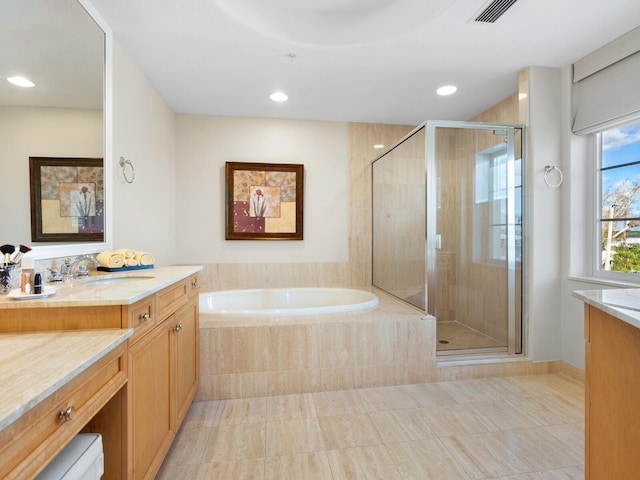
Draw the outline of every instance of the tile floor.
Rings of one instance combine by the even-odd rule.
[[[456,321],[448,322],[437,322],[436,326],[437,336],[437,341],[436,346],[438,351],[458,350],[493,347],[506,347],[506,343],[493,338]],[[446,340],[447,344],[439,343]]]
[[[254,480],[375,479],[389,480],[402,479],[436,480],[481,479],[541,480],[580,479],[584,478],[584,384],[561,374],[540,375],[481,379],[232,400],[197,402],[193,404],[158,475],[159,480],[250,479]]]

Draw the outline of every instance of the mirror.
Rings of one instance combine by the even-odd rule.
[[[106,46],[104,22],[100,19],[101,27],[78,0],[2,0],[2,14],[0,18],[0,170],[2,198],[0,205],[0,243],[32,245],[37,257],[64,255],[99,251],[105,241],[89,245],[69,245],[33,243],[31,235],[29,157],[106,158],[105,116],[104,111],[105,87],[105,50]],[[28,77],[36,85],[30,88],[15,86],[6,80],[13,76]],[[105,184],[109,180],[105,171]]]

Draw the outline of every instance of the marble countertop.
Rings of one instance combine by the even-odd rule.
[[[203,266],[167,266],[158,268],[120,272],[95,272],[91,276],[60,284],[46,284],[45,287],[54,287],[55,293],[44,298],[34,298],[18,299],[11,298],[7,295],[0,295],[0,309],[79,306],[116,305],[129,305],[201,270]],[[98,279],[106,280],[111,279],[112,283],[93,283]],[[123,281],[118,281],[122,277],[136,277]]]
[[[574,291],[573,295],[586,303],[595,307],[637,328],[640,328],[640,288],[625,288],[623,289],[611,289]]]
[[[10,333],[0,334],[0,383],[2,390],[0,397],[0,430],[4,429],[22,415],[42,401],[122,343],[132,334],[132,330],[106,329],[102,330],[68,331],[27,333]]]

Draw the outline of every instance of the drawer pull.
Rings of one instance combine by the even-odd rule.
[[[149,320],[150,316],[149,313],[145,312],[144,314],[140,314],[139,316],[140,320],[144,322],[148,320]]]
[[[198,281],[196,278],[191,284],[193,288],[198,288]]]
[[[59,418],[64,420],[66,422],[70,421],[73,410],[73,406],[69,406],[66,410],[61,410],[59,413]]]
[[[177,333],[181,331],[183,327],[183,325],[184,324],[180,323],[174,327],[174,331]]]

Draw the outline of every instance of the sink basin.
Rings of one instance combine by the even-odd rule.
[[[105,285],[114,284],[129,283],[139,281],[155,278],[155,275],[141,275],[126,275],[110,276],[90,277],[82,281],[83,284],[98,285]]]

